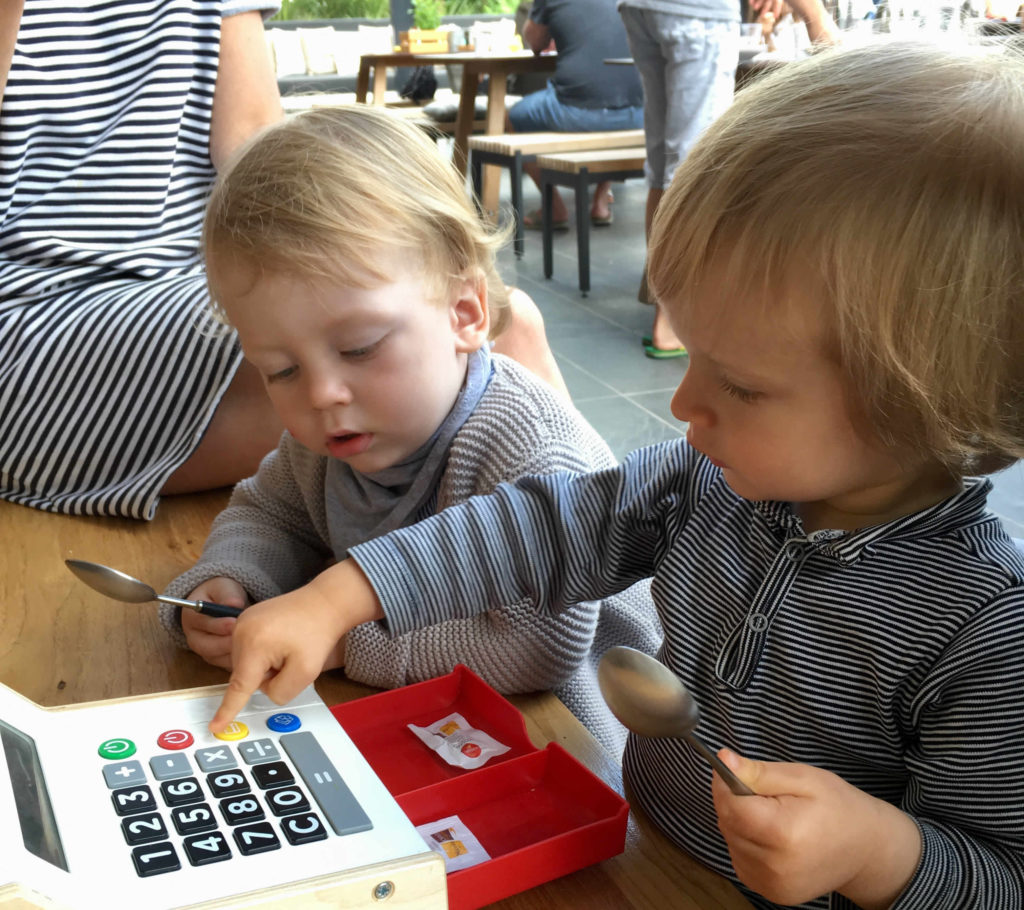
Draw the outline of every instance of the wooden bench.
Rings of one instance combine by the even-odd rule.
[[[554,186],[562,186],[574,189],[577,231],[579,286],[584,297],[590,289],[589,206],[589,184],[609,180],[622,180],[643,176],[647,149],[640,147],[579,151],[560,154],[538,155],[536,161],[540,169],[540,180],[542,200],[544,277],[550,278],[553,271],[553,226],[552,209]]]
[[[515,226],[514,249],[517,257],[521,257],[524,251],[523,208],[522,195],[523,165],[536,160],[538,155],[638,146],[644,144],[644,130],[631,130],[573,133],[558,132],[514,133],[471,137],[469,143],[474,193],[479,200],[482,192],[482,168],[485,163],[505,167],[510,170],[511,200]]]

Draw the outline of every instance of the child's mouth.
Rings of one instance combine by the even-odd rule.
[[[340,459],[351,457],[362,453],[369,447],[373,439],[373,435],[366,433],[343,433],[329,437],[327,441],[327,449],[331,456]]]

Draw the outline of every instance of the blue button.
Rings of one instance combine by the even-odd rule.
[[[281,713],[271,716],[267,721],[267,725],[270,730],[277,732],[292,732],[298,730],[301,726],[301,720],[296,716],[289,713]]]

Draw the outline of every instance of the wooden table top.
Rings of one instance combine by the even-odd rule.
[[[43,706],[53,706],[224,683],[226,674],[174,646],[158,623],[155,606],[119,604],[93,592],[69,573],[62,561],[70,556],[106,564],[138,577],[158,590],[197,559],[212,519],[226,502],[227,492],[165,499],[154,522],[57,516],[0,501],[0,682]],[[727,881],[707,870],[670,844],[641,813],[633,812],[623,854],[493,905],[501,910],[644,910],[671,907],[677,910],[749,910],[750,906]],[[556,741],[618,792],[622,790],[620,766],[552,694],[543,693],[509,698],[524,715],[530,737],[538,748]],[[316,688],[328,705],[375,692],[333,671],[319,678]]]

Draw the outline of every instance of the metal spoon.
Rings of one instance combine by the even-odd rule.
[[[652,738],[682,738],[709,762],[735,795],[753,795],[753,791],[736,776],[693,732],[699,718],[699,709],[695,700],[672,671],[655,659],[633,648],[614,646],[604,653],[598,665],[598,681],[603,697],[614,716],[633,733]]]
[[[239,608],[203,601],[195,601],[160,595],[151,587],[140,580],[107,566],[76,559],[66,559],[65,564],[79,579],[95,590],[115,600],[131,603],[143,603],[157,601],[190,609],[203,614],[216,617],[237,617],[243,611]]]

